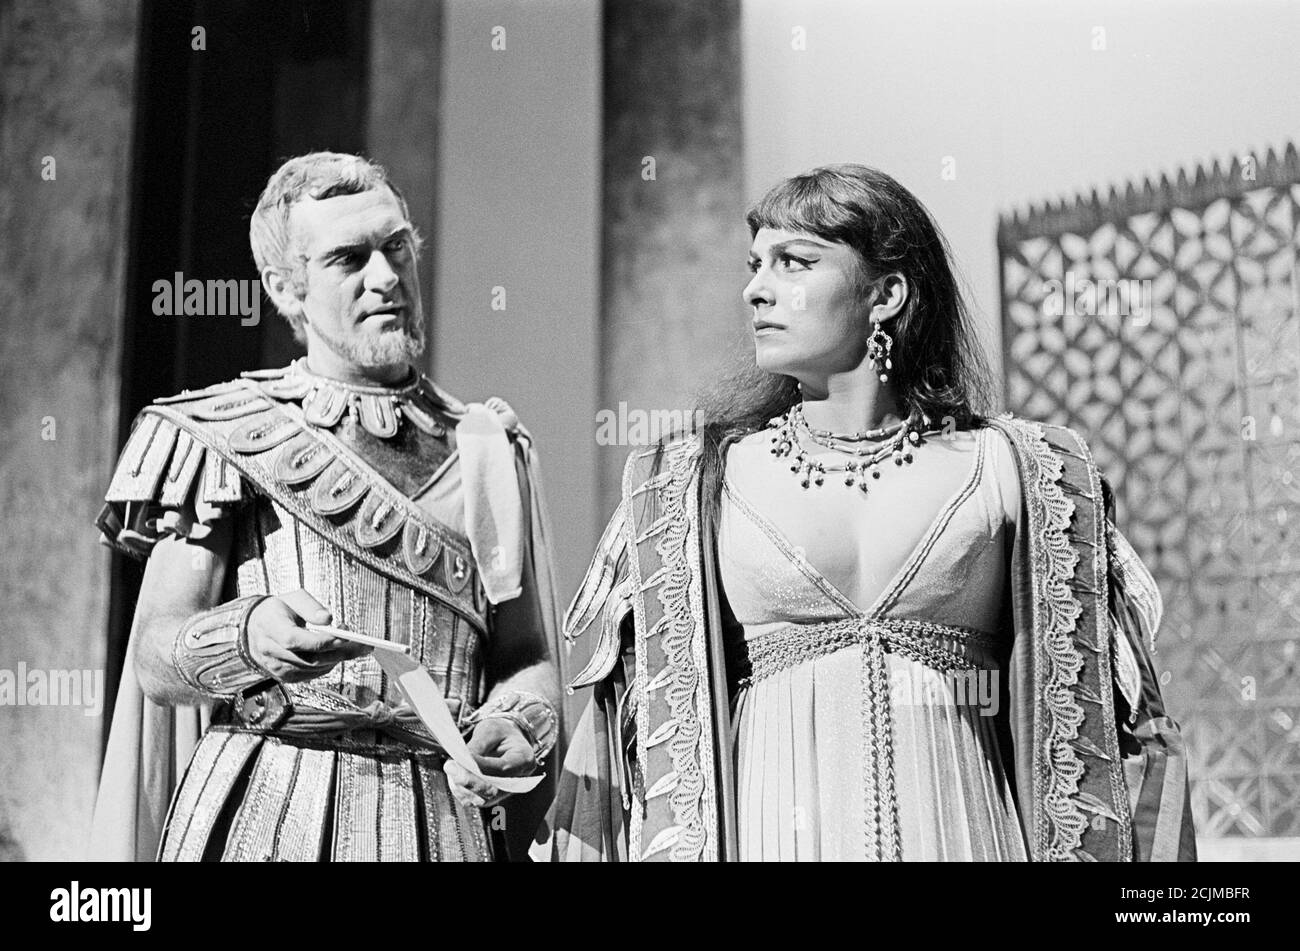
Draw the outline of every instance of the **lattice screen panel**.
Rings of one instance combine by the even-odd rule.
[[[1072,426],[1084,435],[1117,494],[1119,524],[1156,576],[1166,607],[1156,658],[1171,714],[1182,724],[1191,751],[1194,811],[1201,836],[1300,836],[1300,322],[1300,162],[1293,145],[1281,156],[1249,159],[1135,187],[1017,214],[999,224],[1007,408],[1026,417]]]

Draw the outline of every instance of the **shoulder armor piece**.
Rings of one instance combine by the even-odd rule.
[[[279,379],[284,377],[289,372],[289,366],[283,367],[245,371],[240,374],[241,378],[261,381]]]
[[[184,390],[180,393],[170,396],[158,398],[152,401],[156,405],[165,405],[183,403],[234,392],[244,389],[243,384],[236,380],[214,384],[198,390]]]
[[[210,525],[225,509],[242,503],[250,494],[238,470],[219,454],[210,451],[190,432],[157,411],[146,407],[136,419],[105,496],[106,504],[96,520],[106,543],[134,557],[146,557],[164,533],[200,539],[210,531]],[[207,400],[231,400],[235,395],[231,390],[207,396]]]

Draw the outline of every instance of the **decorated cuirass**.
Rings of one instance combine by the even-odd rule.
[[[97,523],[107,543],[135,557],[193,558],[195,570],[214,570],[204,559],[225,555],[218,603],[190,618],[172,643],[172,664],[184,684],[207,699],[202,710],[144,696],[131,664],[124,671],[93,825],[92,852],[102,857],[194,861],[482,861],[511,850],[511,830],[494,840],[479,809],[455,799],[443,768],[447,755],[417,712],[370,654],[334,665],[323,675],[295,684],[260,678],[247,646],[246,625],[260,598],[304,590],[331,612],[331,626],[402,644],[438,685],[461,732],[471,730],[494,683],[486,664],[493,635],[514,636],[515,626],[498,630],[492,605],[526,598],[529,629],[553,637],[555,608],[535,454],[526,430],[502,400],[464,405],[412,369],[406,381],[387,386],[360,385],[314,375],[301,360],[286,368],[248,373],[238,380],[160,400],[141,412],[122,453]],[[520,795],[505,806],[518,840],[535,826],[536,804]],[[212,631],[237,647],[206,650]],[[167,536],[186,539],[186,545],[155,546]]]
[[[140,414],[107,495],[105,534],[120,547],[144,551],[163,532],[201,536],[213,518],[232,517],[235,536],[222,600],[305,590],[331,611],[334,625],[408,645],[411,653],[444,689],[452,714],[463,720],[484,698],[483,658],[489,630],[487,598],[466,538],[440,522],[411,497],[450,461],[449,426],[463,406],[422,378],[394,390],[338,387],[290,368],[246,374],[242,380],[158,401]],[[232,701],[213,717],[268,731],[288,724],[304,710],[382,713],[402,700],[370,655],[341,663],[328,674],[307,683],[282,685]],[[404,730],[365,732],[366,743],[381,742]],[[392,445],[404,419],[404,445]]]

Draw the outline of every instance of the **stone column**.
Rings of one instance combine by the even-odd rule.
[[[747,344],[745,313],[741,300],[749,235],[744,222],[740,40],[740,4],[734,0],[704,4],[673,0],[606,0],[604,7],[604,63],[600,409],[613,414],[618,434],[634,439],[652,412],[692,409],[696,392],[715,379],[729,356]],[[617,446],[600,446],[599,479],[602,518],[617,505],[622,466],[629,447],[624,438]]]

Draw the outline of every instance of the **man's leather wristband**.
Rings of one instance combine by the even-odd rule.
[[[537,764],[542,765],[558,739],[558,716],[550,703],[538,695],[523,691],[508,691],[490,700],[471,715],[469,723],[474,724],[489,718],[501,718],[513,722],[521,731],[532,746]]]
[[[254,660],[249,651],[247,637],[248,619],[252,612],[267,596],[258,595],[240,598],[194,615],[185,622],[173,643],[172,663],[180,678],[193,689],[210,697],[227,698],[241,694],[250,688],[275,680],[272,674]]]

